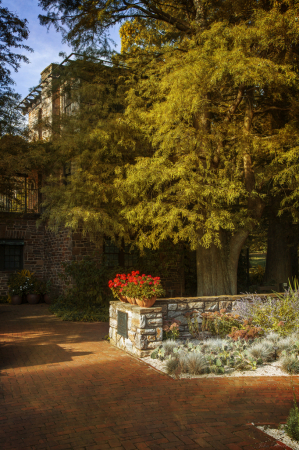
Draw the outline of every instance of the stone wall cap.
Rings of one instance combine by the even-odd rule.
[[[139,307],[138,305],[131,305],[130,303],[126,303],[118,301],[110,301],[111,305],[119,307],[121,306],[127,309],[133,309],[142,314],[153,312],[160,312],[162,307],[159,305],[163,305],[171,303],[178,303],[201,302],[209,302],[234,301],[243,299],[247,298],[251,296],[257,296],[261,298],[266,298],[270,296],[276,297],[276,293],[264,293],[262,294],[257,293],[253,294],[227,295],[216,296],[194,297],[187,297],[161,298],[157,299],[155,303],[152,307],[148,308]]]
[[[110,301],[110,305],[111,305],[119,309],[123,309],[130,310],[137,313],[141,314],[145,314],[153,312],[158,313],[158,312],[162,312],[162,307],[158,306],[157,308],[156,303],[151,307],[147,308],[143,307],[139,307],[138,305],[133,305],[129,303],[125,303],[120,301]]]
[[[161,298],[157,299],[155,305],[159,304],[178,303],[201,302],[234,301],[243,299],[247,298],[251,296],[257,296],[261,298],[266,298],[270,296],[275,297],[277,293],[254,293],[256,294],[248,293],[250,294],[230,295],[213,296],[195,297],[187,297]]]

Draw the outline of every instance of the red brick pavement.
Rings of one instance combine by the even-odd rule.
[[[24,306],[0,305],[0,385],[0,450],[24,449],[39,450],[45,449],[58,450],[86,449],[90,450],[203,449],[234,450],[265,449],[284,449],[275,441],[247,423],[278,423],[285,420],[292,403],[292,393],[289,377],[271,377],[221,378],[177,381],[159,373],[142,362],[109,345],[103,338],[108,331],[108,325],[101,323],[74,323],[62,322],[50,314],[45,304]],[[295,384],[299,394],[299,385],[296,378]]]

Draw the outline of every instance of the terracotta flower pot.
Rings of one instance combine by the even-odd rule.
[[[44,294],[44,299],[45,303],[50,304],[52,303],[51,295],[49,294]]]
[[[138,306],[143,307],[149,308],[149,307],[153,306],[157,298],[156,295],[155,297],[147,298],[141,298],[143,299],[136,298],[136,302]]]
[[[136,305],[137,303],[135,298],[126,297],[126,298],[128,302],[129,303],[133,305]]]
[[[27,300],[29,304],[37,304],[39,302],[40,296],[39,294],[27,294]]]
[[[16,305],[20,305],[22,302],[22,296],[18,295],[15,295],[11,296],[11,304]]]

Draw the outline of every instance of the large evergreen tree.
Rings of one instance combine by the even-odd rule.
[[[218,1],[184,0],[163,2],[154,0],[132,1],[101,1],[68,2],[56,0],[40,0],[43,7],[51,9],[43,23],[65,23],[67,36],[75,45],[89,41],[97,36],[103,37],[107,28],[114,23],[131,18],[132,23],[126,26],[129,37],[124,44],[124,63],[128,69],[128,87],[125,117],[118,120],[117,127],[131,127],[138,137],[144,136],[146,153],[139,153],[136,162],[130,162],[122,179],[117,182],[119,199],[124,207],[122,212],[138,237],[139,246],[156,246],[170,236],[174,242],[186,239],[197,253],[198,295],[236,294],[237,268],[240,251],[250,231],[261,216],[271,183],[281,169],[277,161],[296,148],[298,105],[298,30],[299,5],[297,1]],[[283,184],[279,180],[276,188],[281,190]],[[117,137],[116,148],[124,137]],[[90,191],[96,192],[97,183]]]

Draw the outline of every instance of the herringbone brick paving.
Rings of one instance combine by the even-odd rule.
[[[0,305],[0,380],[1,384],[0,403],[0,450],[40,450],[44,449],[59,450],[86,449],[91,450],[202,449],[235,450],[266,449],[284,449],[276,441],[248,424],[253,423],[278,423],[285,420],[292,403],[292,391],[289,377],[260,377],[175,380],[159,373],[142,362],[109,345],[103,338],[108,332],[108,324],[98,323],[78,323],[62,322],[48,312],[47,304],[31,305],[25,304],[20,306]],[[299,384],[295,376],[296,391]]]

